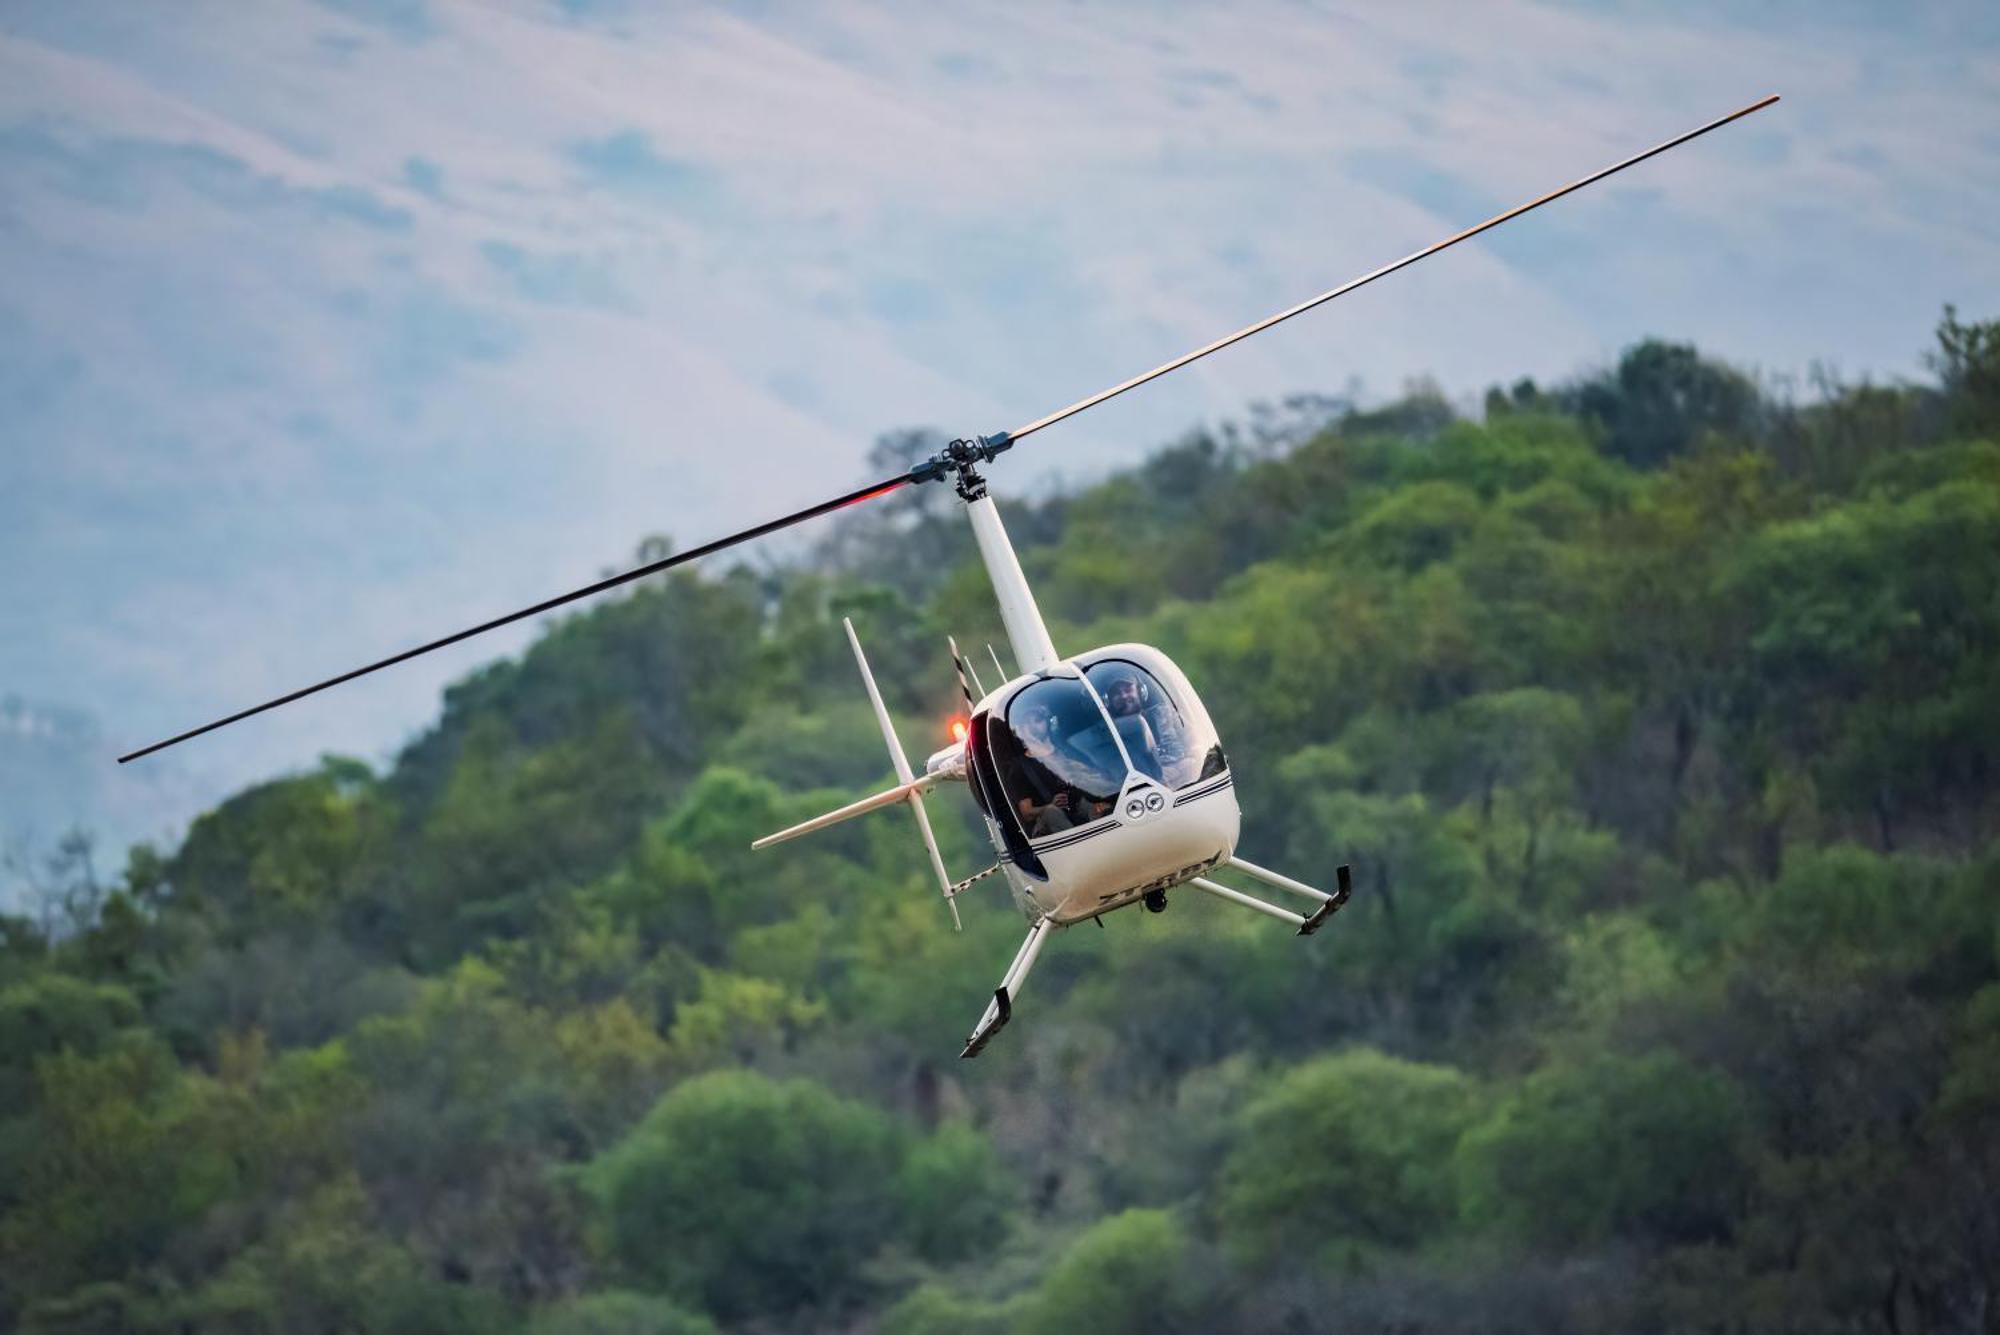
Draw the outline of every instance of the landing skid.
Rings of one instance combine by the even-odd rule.
[[[1012,1012],[1012,1001],[1033,965],[1047,937],[1056,928],[1053,919],[1044,917],[1031,929],[1008,969],[980,1021],[971,1034],[961,1055],[961,1059],[968,1059],[976,1056],[999,1030],[1009,1022]]]
[[[1298,929],[1298,935],[1311,936],[1351,898],[1352,884],[1350,866],[1342,863],[1337,870],[1337,891],[1311,913]]]
[[[1346,904],[1352,893],[1351,868],[1343,863],[1337,870],[1337,891],[1331,894],[1232,856],[1226,864],[1256,880],[1313,901],[1315,905],[1309,914],[1301,914],[1268,902],[1203,877],[1195,877],[1187,883],[1215,897],[1293,925],[1301,936],[1311,936]]]
[[[1348,902],[1352,892],[1351,868],[1346,863],[1337,868],[1337,890],[1330,894],[1233,857],[1228,864],[1252,878],[1315,902],[1309,916],[1296,913],[1199,876],[1184,882],[1214,896],[1292,924],[1302,936],[1311,936]],[[1032,927],[960,1055],[962,1060],[975,1057],[1012,1018],[1013,1002],[1048,936],[1056,929],[1054,919],[1043,917]]]

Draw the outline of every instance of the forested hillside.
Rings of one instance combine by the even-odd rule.
[[[890,812],[756,855],[749,840],[884,784],[889,769],[837,622],[854,617],[913,753],[940,747],[955,694],[943,637],[1005,643],[967,535],[943,487],[845,518],[809,561],[677,573],[552,624],[534,647],[453,687],[436,724],[383,773],[342,758],[243,792],[105,882],[76,856],[46,874],[50,911],[0,935],[0,1325],[30,1331],[702,1332],[2000,1331],[2000,327],[1946,317],[1929,386],[1845,386],[1801,407],[1687,348],[1649,342],[1577,384],[1496,388],[1475,423],[1432,394],[1179,443],[1100,485],[1006,512],[1060,647],[1156,642],[1201,686],[1237,770],[1246,856],[1321,882],[1352,862],[1355,901],[1316,938],[1190,895],[1054,938],[1006,1030],[976,1063],[955,1056],[1023,931],[996,877],[966,895],[956,936],[905,816]],[[932,803],[959,875],[990,863],[968,804]]]

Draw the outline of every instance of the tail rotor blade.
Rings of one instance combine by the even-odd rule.
[[[968,667],[953,637],[948,636],[948,644],[956,672],[969,723],[976,702],[968,678]]]

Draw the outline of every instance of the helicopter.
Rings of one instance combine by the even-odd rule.
[[[1350,867],[1338,866],[1331,893],[1236,856],[1241,825],[1232,772],[1213,720],[1186,674],[1155,646],[1121,642],[1064,657],[1052,642],[982,470],[1023,440],[1055,424],[1540,207],[1774,104],[1769,96],[1575,180],[1110,387],[1008,431],[959,438],[900,474],[356,668],[118,757],[121,765],[274,708],[517,621],[907,487],[950,480],[966,512],[1017,669],[1009,675],[991,655],[1002,683],[988,692],[954,640],[948,642],[964,706],[950,745],[928,757],[921,776],[909,764],[851,620],[843,624],[896,777],[895,786],[753,842],[760,850],[896,804],[909,807],[955,925],[960,894],[995,874],[1003,877],[1029,930],[959,1055],[974,1058],[1011,1019],[1015,1002],[1050,934],[1137,905],[1164,912],[1169,892],[1184,886],[1290,925],[1310,937],[1347,903],[1353,891]],[[995,853],[993,866],[956,881],[945,865],[923,799],[947,782],[967,785]],[[1302,912],[1225,885],[1210,875],[1225,868],[1296,899]]]

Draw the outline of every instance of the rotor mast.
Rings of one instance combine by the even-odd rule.
[[[1004,431],[994,436],[954,440],[941,453],[912,469],[912,481],[937,480],[952,472],[957,493],[965,503],[978,549],[991,584],[1019,671],[1032,673],[1050,670],[1061,662],[984,479],[977,467],[1010,447],[1014,438]]]

